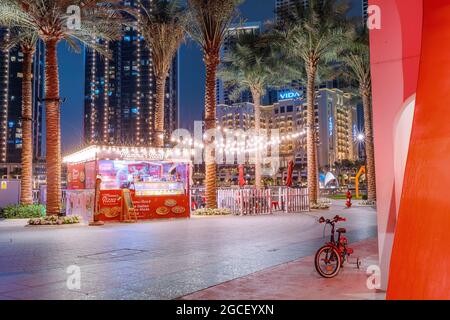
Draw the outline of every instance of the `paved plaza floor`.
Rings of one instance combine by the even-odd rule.
[[[367,273],[368,268],[373,265],[378,265],[378,245],[376,237],[352,244],[356,257],[349,260],[354,263],[357,255],[361,260],[361,265],[359,269],[354,265],[346,263],[337,277],[330,279],[321,278],[314,269],[314,256],[309,256],[271,268],[199,291],[180,298],[184,300],[381,300],[385,299],[385,293],[370,288],[367,284],[369,279]]]
[[[319,215],[332,216],[339,214],[349,218],[343,225],[347,228],[350,242],[357,242],[376,237],[376,214],[374,209],[361,207],[344,209],[344,202],[334,202],[332,210],[307,213],[260,216],[196,217],[190,219],[148,222],[130,225],[118,224],[109,224],[102,227],[75,226],[61,227],[24,227],[25,221],[0,221],[0,299],[175,299],[277,266],[311,256],[324,243],[323,226],[316,223]],[[81,289],[69,290],[67,286],[68,270],[70,266],[79,267],[81,272]],[[252,296],[238,295],[234,298],[251,298]]]

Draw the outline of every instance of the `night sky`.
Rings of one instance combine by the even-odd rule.
[[[61,86],[61,96],[67,99],[62,108],[62,144],[63,152],[68,151],[82,143],[83,133],[84,83],[84,69],[83,54],[78,54],[70,51],[65,44],[61,44],[59,50]],[[180,111],[181,127],[186,128],[191,128],[193,120],[201,120],[203,107],[204,89],[204,81],[205,75],[201,52],[195,43],[188,42],[180,49]],[[247,0],[240,8],[242,18],[250,22],[255,21],[259,21],[263,22],[274,18],[275,0]],[[361,0],[352,0],[355,4],[352,10],[355,15],[361,13]]]

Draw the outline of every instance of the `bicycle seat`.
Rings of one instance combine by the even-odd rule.
[[[347,233],[346,232],[346,229],[344,228],[341,228],[337,229],[337,232],[343,234]]]

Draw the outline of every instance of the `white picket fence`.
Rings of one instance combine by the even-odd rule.
[[[308,189],[297,189],[282,187],[277,188],[265,189],[260,190],[251,188],[239,189],[228,188],[218,190],[218,208],[226,208],[230,210],[235,214],[251,215],[252,214],[271,214],[276,211],[290,213],[309,211],[309,204]]]
[[[280,191],[284,204],[283,208],[285,212],[290,213],[305,212],[310,210],[309,203],[309,197],[307,188],[296,189],[292,188],[281,188]]]

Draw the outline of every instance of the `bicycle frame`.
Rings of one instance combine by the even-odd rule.
[[[331,220],[332,221],[326,221],[326,224],[328,224],[331,226],[331,230],[330,241],[326,244],[328,245],[336,250],[339,254],[339,255],[341,262],[345,260],[345,251],[344,251],[346,247],[341,243],[341,238],[342,236],[339,232],[337,241],[336,242],[335,229],[335,224],[339,221],[335,221]]]

